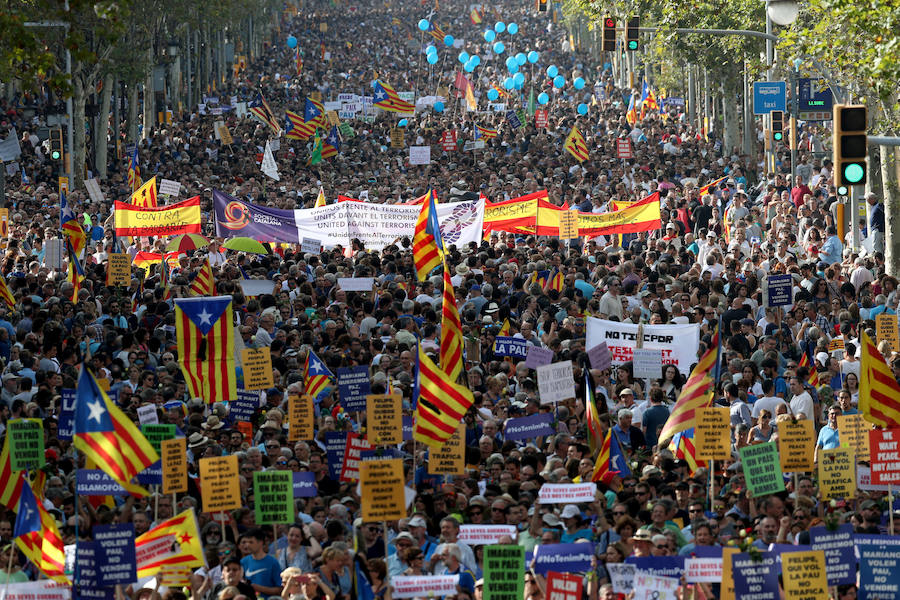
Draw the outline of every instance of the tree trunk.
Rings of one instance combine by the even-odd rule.
[[[156,114],[154,83],[154,70],[155,64],[154,57],[153,44],[151,41],[147,49],[149,70],[145,80],[144,89],[143,124],[142,139],[148,139],[151,135],[151,131],[156,122],[155,118]]]
[[[114,85],[114,78],[112,74],[106,74],[103,78],[103,88],[101,94],[101,99],[97,130],[95,133],[95,164],[96,176],[101,180],[105,180],[107,176],[107,171],[109,128],[110,108],[111,98]]]
[[[883,186],[883,199],[885,210],[885,264],[887,274],[896,277],[900,274],[900,190],[897,185],[900,180],[900,157],[898,157],[898,149],[894,147],[881,145],[879,149],[881,168],[881,175]]]
[[[84,82],[81,76],[73,76],[73,110],[72,121],[74,146],[71,150],[72,170],[73,179],[70,183],[70,190],[76,190],[81,188],[83,181],[86,156],[85,116],[86,88],[90,87],[89,82]]]
[[[213,65],[212,60],[212,42],[210,32],[210,26],[207,24],[203,29],[204,53],[204,85],[199,96],[202,97],[209,94],[211,90],[211,85],[213,80],[212,73],[212,69]]]
[[[128,86],[128,134],[127,139],[132,142],[137,143],[139,134],[138,125],[138,117],[139,95],[138,84],[133,83]]]
[[[738,116],[738,108],[736,104],[737,95],[723,87],[722,115],[723,119],[723,141],[722,156],[730,157],[734,150],[739,147],[740,141],[740,134]]]

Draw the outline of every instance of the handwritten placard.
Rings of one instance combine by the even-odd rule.
[[[249,390],[257,390],[271,388],[274,384],[274,380],[271,356],[271,351],[269,347],[262,347],[258,348],[244,348],[241,353],[243,370],[244,384],[244,389]]]
[[[224,457],[204,458],[199,459],[199,467],[201,483],[203,491],[203,512],[219,512],[240,508],[242,504],[238,474],[238,455],[229,455]]]

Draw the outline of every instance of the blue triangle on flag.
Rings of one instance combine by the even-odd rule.
[[[232,296],[217,296],[215,297],[181,298],[174,300],[176,304],[198,329],[203,336],[207,335],[212,328],[218,321],[232,300]]]

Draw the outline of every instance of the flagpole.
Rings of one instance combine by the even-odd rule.
[[[708,476],[709,476],[709,501],[710,511],[712,511],[714,503],[715,491],[714,493],[715,485],[715,460],[710,458],[710,464]]]

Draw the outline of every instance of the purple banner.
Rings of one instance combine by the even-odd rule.
[[[591,563],[594,553],[594,542],[586,543],[572,543],[545,545],[535,546],[534,553],[535,564],[534,571],[545,576],[550,571],[566,573],[585,573],[591,571]],[[526,555],[526,564],[530,563]]]
[[[224,237],[247,236],[263,242],[299,243],[299,231],[293,210],[283,210],[250,203],[233,197],[217,190],[213,190],[213,199],[217,236]]]
[[[853,538],[854,529],[852,524],[848,523],[839,526],[835,531],[829,531],[825,526],[815,527],[809,531],[812,550],[823,550],[825,555],[827,577],[829,586],[854,583],[856,579],[856,572],[857,560]]]
[[[735,587],[735,594],[737,598],[753,598],[759,600],[780,600],[779,575],[779,570],[776,563],[776,558],[772,553],[763,552],[759,560],[754,559],[747,553],[733,554],[732,559],[732,570]]]
[[[506,440],[521,440],[533,438],[541,436],[551,435],[555,432],[552,425],[554,417],[552,413],[539,413],[534,415],[508,420],[504,429],[504,435]]]

